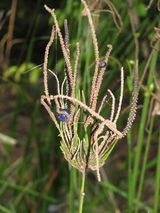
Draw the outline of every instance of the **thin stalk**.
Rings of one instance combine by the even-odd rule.
[[[6,58],[9,63],[9,59],[12,45],[13,39],[14,30],[15,26],[15,21],[17,6],[17,0],[12,0],[11,13],[9,21],[9,24],[7,38],[6,53]]]
[[[69,15],[71,14],[72,8],[73,3],[72,0],[68,0],[67,6],[66,9],[66,14]]]
[[[137,181],[139,170],[140,159],[142,154],[142,146],[144,139],[145,125],[146,127],[147,114],[149,106],[150,95],[152,94],[148,93],[150,92],[146,93],[143,106],[143,109],[140,122],[139,131],[138,136],[136,149],[135,154],[134,165],[132,179],[132,200],[136,199],[135,198],[136,189]],[[147,83],[147,87],[148,89],[153,81],[153,78],[156,64],[157,60],[157,51],[155,50],[153,54],[153,55],[150,66],[149,74]]]
[[[74,191],[75,187],[74,189],[75,183],[75,181],[76,169],[72,167],[70,171],[70,213],[74,213],[75,212],[74,209],[75,209],[74,202]]]
[[[85,172],[82,173],[81,187],[80,196],[79,209],[79,213],[83,213],[84,200],[85,192]]]
[[[154,120],[154,116],[151,117],[151,118],[149,131],[145,147],[144,158],[142,167],[141,172],[139,184],[137,196],[137,200],[140,200],[141,198],[142,190],[144,182],[145,175],[147,162],[149,152],[150,144],[152,137],[153,128]],[[135,207],[135,212],[138,213],[138,209],[139,211],[137,204]]]
[[[158,144],[159,142],[158,147],[157,161],[156,176],[155,183],[155,187],[154,202],[154,211],[152,212],[157,213],[158,211],[159,202],[160,194],[160,129],[159,132],[159,139]]]
[[[131,131],[130,131],[127,136],[128,148],[128,213],[131,213],[132,199],[132,190],[131,185],[132,187],[131,183],[132,171],[132,167],[131,169],[132,165],[132,138]]]
[[[85,46],[86,44],[86,55],[87,57],[85,59],[85,69],[84,73],[83,86],[84,93],[88,95],[87,96],[89,95],[87,92],[89,88],[88,88],[89,86],[87,85],[90,85],[90,78],[91,80],[90,72],[88,72],[88,68],[91,62],[92,54],[92,52],[90,51],[92,47],[92,42],[91,42],[89,30],[87,28],[87,35],[86,35],[86,31],[85,33],[85,37],[86,36],[87,36],[86,41]]]

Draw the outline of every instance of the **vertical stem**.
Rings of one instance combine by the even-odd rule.
[[[154,117],[155,116],[152,116],[150,121],[150,125],[147,139],[145,145],[144,157],[142,166],[141,171],[141,173],[139,179],[139,183],[137,195],[136,198],[137,196],[137,200],[140,200],[141,198],[143,187],[144,182],[145,178],[145,174],[146,170],[147,162],[149,154],[150,143],[151,143],[153,131]],[[135,208],[135,213],[138,213],[139,209],[139,208],[137,205],[133,208]]]
[[[16,14],[17,4],[17,0],[12,0],[11,13],[9,21],[9,25],[8,30],[7,39],[6,54],[7,61],[9,61],[9,59],[12,43],[14,30],[15,24],[14,26]]]
[[[82,213],[83,211],[84,198],[85,194],[84,189],[85,191],[85,172],[83,172],[82,175],[81,188],[80,195],[79,208],[79,213]]]
[[[160,195],[160,129],[159,131],[159,135],[158,146],[157,161],[156,175],[155,182],[155,186],[154,201],[154,208],[153,213],[154,213],[158,212],[158,208]]]
[[[76,173],[76,169],[72,167],[71,166],[70,175],[70,213],[74,213],[75,212],[74,209],[75,209],[74,202],[74,190],[75,192],[74,188],[75,190],[75,185]]]
[[[151,83],[152,85],[154,73],[156,65],[158,55],[156,50],[155,50],[152,57],[149,71],[147,83],[148,92],[145,95],[143,106],[143,108],[140,122],[138,136],[136,148],[135,153],[133,170],[132,179],[132,200],[134,200],[136,196],[136,189],[138,177],[139,171],[141,172],[139,166],[142,155],[142,144],[143,146],[145,128],[147,118],[147,114],[149,105],[150,97],[151,96],[149,90]],[[157,48],[158,42],[156,46],[155,44],[155,48]]]
[[[132,138],[131,131],[130,131],[127,136],[128,146],[128,213],[131,213],[132,203],[132,190],[131,185],[132,187],[131,183],[132,173]]]

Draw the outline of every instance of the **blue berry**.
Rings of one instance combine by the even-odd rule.
[[[58,119],[59,120],[63,122],[67,122],[67,119],[69,115],[70,117],[71,113],[68,109],[60,109],[60,111],[63,111],[67,113],[68,115],[67,117],[65,114],[61,113],[59,113],[57,117]]]

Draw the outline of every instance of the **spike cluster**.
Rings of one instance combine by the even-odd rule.
[[[119,101],[116,110],[116,99],[112,91],[108,89],[106,94],[102,99],[99,108],[97,105],[99,92],[101,87],[103,78],[108,62],[109,56],[113,47],[109,45],[104,61],[100,61],[98,44],[95,30],[88,4],[83,0],[81,0],[86,12],[91,30],[94,49],[95,61],[95,67],[90,94],[90,102],[88,106],[84,101],[83,91],[79,91],[79,95],[77,95],[76,90],[79,58],[80,56],[80,46],[77,42],[74,67],[72,68],[71,64],[69,44],[69,33],[66,19],[64,24],[65,32],[65,38],[63,38],[56,16],[55,11],[45,5],[45,9],[51,14],[54,20],[54,25],[52,29],[51,35],[45,51],[43,71],[44,77],[44,94],[41,98],[41,102],[49,114],[59,131],[61,139],[61,149],[67,161],[82,172],[89,168],[97,171],[98,180],[100,181],[100,176],[99,169],[104,163],[118,140],[125,136],[129,130],[135,118],[138,93],[138,76],[137,67],[135,68],[134,77],[134,91],[133,100],[127,124],[123,131],[119,131],[116,124],[120,115],[123,97],[124,87],[124,71],[121,67],[121,80]],[[61,84],[56,74],[48,69],[48,57],[50,48],[54,40],[54,34],[57,33],[61,47],[66,66],[66,71],[64,79]],[[55,78],[57,86],[57,94],[55,95],[50,94],[48,88],[48,72],[50,72]],[[100,114],[105,105],[109,96],[112,101],[111,110],[109,118],[105,118]],[[51,105],[55,105],[55,113],[51,109]],[[67,89],[64,91],[65,85]]]

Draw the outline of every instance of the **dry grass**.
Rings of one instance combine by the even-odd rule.
[[[73,69],[71,65],[69,45],[69,34],[66,20],[65,22],[65,29],[66,35],[64,40],[63,38],[54,9],[51,9],[45,5],[45,9],[52,15],[54,22],[50,39],[46,47],[43,70],[44,74],[44,94],[41,98],[41,102],[45,107],[60,133],[61,139],[61,149],[67,161],[73,166],[83,172],[88,168],[97,171],[98,180],[100,181],[100,177],[99,168],[104,164],[106,159],[118,140],[125,136],[130,129],[135,118],[136,112],[136,107],[138,95],[138,63],[135,64],[134,77],[134,91],[133,100],[131,104],[131,110],[128,118],[128,122],[123,131],[119,131],[116,124],[118,120],[121,111],[124,89],[124,71],[122,66],[121,71],[121,78],[120,93],[117,110],[116,107],[116,99],[111,90],[108,90],[108,95],[112,98],[112,103],[110,115],[108,119],[101,116],[101,111],[105,104],[105,97],[102,98],[101,104],[99,109],[97,109],[98,96],[100,91],[104,74],[112,48],[112,46],[108,44],[108,49],[104,61],[100,61],[99,50],[95,29],[89,7],[84,0],[80,0],[84,6],[90,27],[91,31],[95,57],[95,66],[90,95],[90,102],[89,106],[82,102],[81,97],[76,97],[76,90],[78,67],[80,52],[80,47],[78,42],[76,46],[76,55]],[[51,71],[57,82],[57,95],[50,95],[48,88],[47,74],[49,70],[47,65],[48,61],[49,50],[54,40],[54,34],[57,32],[66,65],[66,75],[60,88],[60,83],[56,74]],[[79,129],[79,124],[84,125],[83,132],[84,130],[83,137],[80,136]],[[66,84],[66,88],[69,87],[69,94],[65,94],[64,89],[64,84]],[[54,104],[56,108],[56,113],[51,110],[51,104]],[[69,106],[66,105],[66,101],[70,102]],[[90,134],[87,133],[90,128]],[[78,91],[80,95],[82,91]],[[56,118],[58,114],[59,121],[57,118]]]

